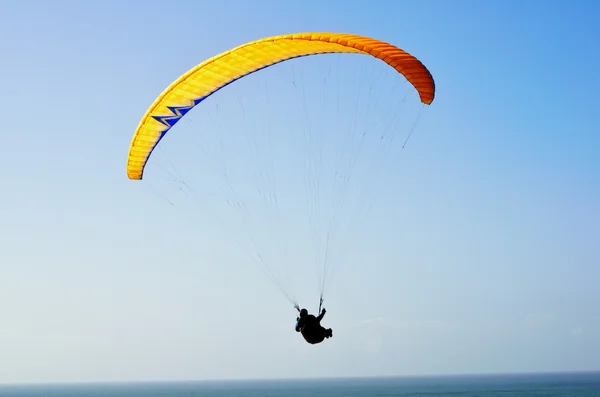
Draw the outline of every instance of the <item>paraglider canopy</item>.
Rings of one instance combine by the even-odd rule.
[[[127,174],[130,179],[142,180],[144,168],[154,148],[166,133],[190,110],[218,90],[238,79],[252,73],[280,62],[303,56],[331,53],[359,53],[370,55],[383,61],[400,73],[414,86],[424,104],[431,104],[434,98],[435,86],[433,78],[427,69],[418,59],[397,47],[372,38],[350,34],[312,32],[274,36],[254,41],[222,53],[203,62],[182,75],[167,88],[155,101],[146,112],[134,134],[129,151],[127,166]]]

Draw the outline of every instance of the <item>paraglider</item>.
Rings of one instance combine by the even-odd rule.
[[[313,315],[308,313],[307,309],[303,308],[300,312],[299,316],[296,320],[295,332],[300,332],[306,341],[311,344],[316,344],[320,343],[325,339],[333,336],[333,332],[331,328],[325,329],[320,323],[326,312],[325,308],[322,309],[320,315],[316,317]]]
[[[158,144],[172,128],[194,108],[223,88],[258,71],[286,61],[309,56],[338,53],[361,54],[378,59],[386,64],[405,78],[417,92],[421,103],[427,106],[433,102],[435,94],[435,84],[431,73],[418,59],[394,45],[368,37],[351,34],[319,32],[309,32],[274,36],[252,41],[229,50],[208,59],[194,67],[179,77],[158,96],[144,114],[132,137],[128,153],[126,171],[128,178],[132,180],[142,180],[149,160]],[[325,314],[325,308],[316,317],[304,309],[300,310],[294,298],[287,294],[268,265],[264,255],[257,253],[258,261],[264,264],[276,285],[301,314],[297,319],[296,331],[301,333],[308,343],[316,344],[333,335],[332,329],[321,326],[320,322]],[[327,237],[322,238],[320,232],[313,231],[315,239],[327,240],[327,245],[339,220],[333,215]],[[314,255],[322,257],[316,261],[323,262],[323,274],[331,254],[326,248],[323,255],[320,251]],[[346,166],[351,171],[354,163],[339,162],[339,167]],[[353,110],[341,107],[340,111],[351,117]],[[323,193],[317,186],[315,197],[320,200]],[[245,206],[236,201],[235,206],[247,212]],[[323,301],[323,291],[325,284],[323,280],[320,294],[321,304]],[[378,142],[388,143],[383,138],[377,137]],[[345,131],[339,127],[341,139]],[[252,183],[246,179],[244,183]],[[320,208],[318,202],[315,207]]]

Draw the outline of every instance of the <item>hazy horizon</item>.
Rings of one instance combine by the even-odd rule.
[[[412,375],[383,375],[361,376],[315,377],[267,378],[230,378],[163,380],[158,379],[152,380],[88,381],[51,382],[5,383],[0,383],[0,387],[5,386],[46,386],[107,385],[167,384],[191,384],[195,383],[220,384],[236,383],[240,384],[271,383],[290,383],[352,381],[397,380],[429,380],[434,379],[439,380],[446,379],[450,380],[465,379],[471,380],[488,378],[533,378],[575,376],[600,376],[600,370],[580,371],[574,370],[570,371],[527,372],[479,373],[456,373]]]

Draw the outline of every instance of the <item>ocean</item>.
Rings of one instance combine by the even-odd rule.
[[[600,373],[571,373],[569,374],[533,374],[427,377],[379,378],[351,379],[253,381],[223,381],[152,383],[127,383],[44,385],[0,385],[0,397],[190,397],[203,396],[226,397],[306,397],[310,396],[331,397],[501,397],[600,397]]]

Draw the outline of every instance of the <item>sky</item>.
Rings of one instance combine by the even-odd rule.
[[[175,1],[165,2],[71,1],[36,1],[4,2],[0,20],[2,138],[0,224],[0,383],[319,377],[590,370],[600,370],[600,266],[600,140],[597,122],[600,56],[595,49],[600,38],[600,5],[592,2],[487,2],[313,1],[295,2]],[[126,154],[138,121],[156,96],[179,75],[208,57],[248,41],[272,35],[307,31],[351,32],[391,42],[421,59],[436,79],[436,99],[424,113],[396,171],[385,174],[377,202],[345,253],[326,296],[324,325],[333,328],[335,337],[311,347],[294,330],[296,312],[268,279],[229,239],[218,232],[218,221],[183,216],[125,175]],[[318,297],[303,281],[317,275],[301,255],[291,263],[302,281],[295,291],[312,311]],[[226,102],[222,113],[234,126],[245,124],[239,113],[227,114]],[[307,243],[283,225],[290,246]],[[270,117],[269,111],[255,104],[256,120]],[[240,88],[247,104],[254,101]]]

